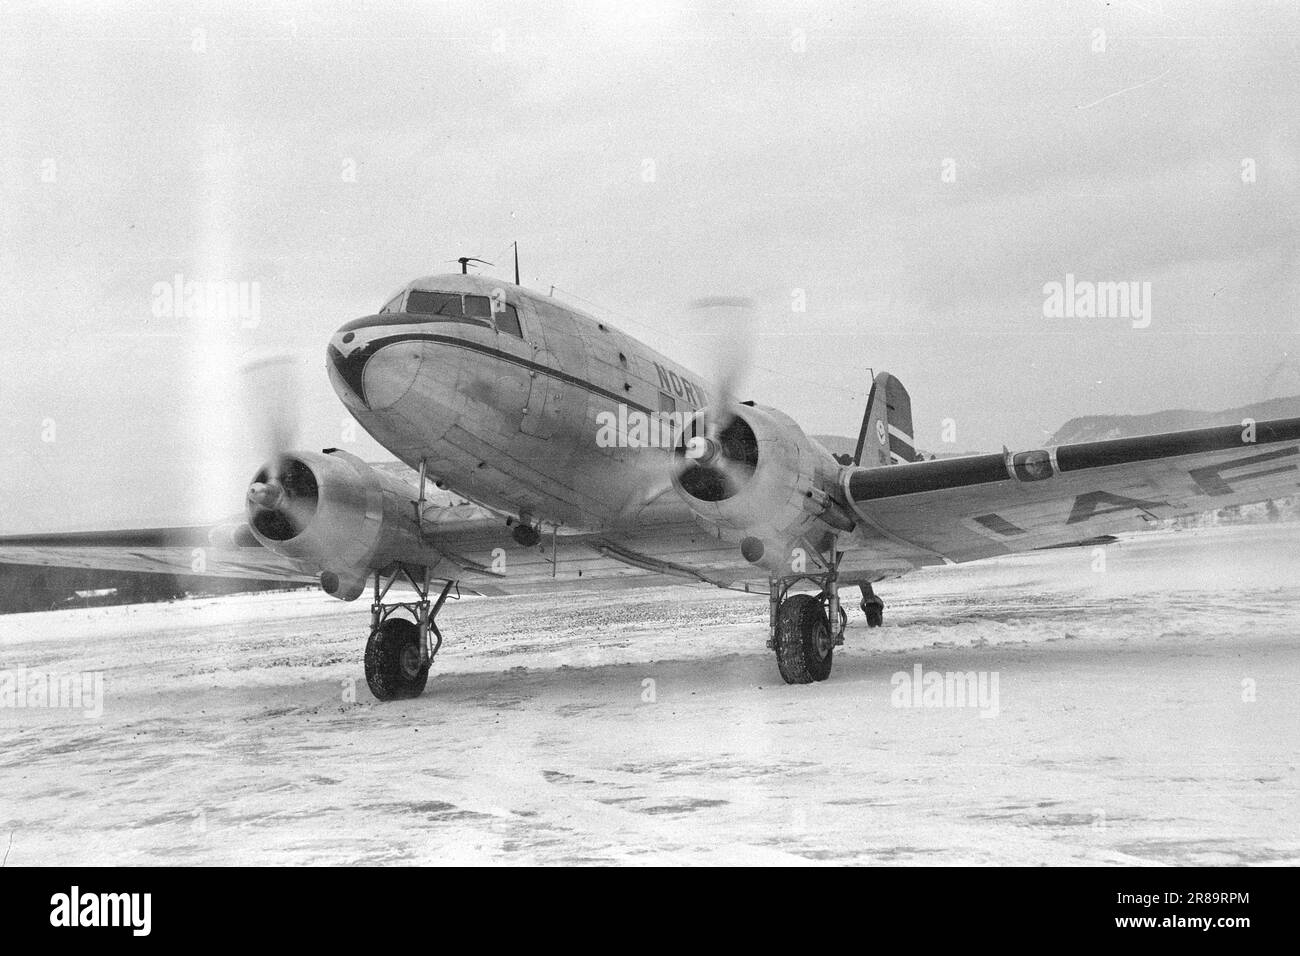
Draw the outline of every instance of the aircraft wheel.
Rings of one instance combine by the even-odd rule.
[[[388,618],[370,638],[365,650],[365,674],[370,690],[379,701],[386,701],[419,697],[426,685],[429,666],[420,662],[419,629],[415,622],[402,618]]]
[[[883,626],[883,617],[884,603],[874,592],[870,585],[864,585],[862,589],[862,600],[860,605],[869,628],[876,628]]]
[[[783,601],[778,611],[775,645],[778,668],[785,683],[800,684],[826,680],[831,671],[833,660],[833,639],[828,621],[820,600],[809,594],[796,594]]]

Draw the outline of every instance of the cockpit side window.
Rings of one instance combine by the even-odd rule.
[[[408,294],[407,313],[461,317],[465,314],[462,310],[461,298],[459,294],[413,290]]]
[[[405,289],[382,307],[379,314],[398,313],[402,311],[402,303],[406,294]]]
[[[517,311],[515,306],[507,303],[503,307],[502,311],[495,312],[495,320],[498,331],[522,338],[522,331]]]

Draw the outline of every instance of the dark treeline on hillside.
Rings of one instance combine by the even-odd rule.
[[[161,602],[187,597],[282,589],[295,587],[284,582],[232,579],[202,576],[0,564],[0,614],[87,606]]]

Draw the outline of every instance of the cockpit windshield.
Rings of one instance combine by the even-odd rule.
[[[453,293],[435,292],[416,290],[412,290],[409,295],[406,312],[414,314],[433,315],[456,317],[463,317],[465,313],[462,307],[461,295]]]
[[[405,311],[410,314],[481,320],[483,325],[493,321],[498,331],[520,338],[523,336],[517,309],[513,304],[501,302],[496,304],[490,296],[418,290],[411,290],[406,298]]]
[[[474,317],[490,319],[492,314],[491,301],[487,296],[471,295],[465,295],[464,299],[465,315]]]

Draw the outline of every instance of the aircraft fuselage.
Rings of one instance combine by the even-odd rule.
[[[705,405],[711,393],[700,377],[602,320],[521,287],[478,276],[453,274],[414,280],[379,313],[346,323],[330,338],[328,366],[332,385],[351,414],[377,440],[414,469],[424,460],[428,475],[442,486],[491,509],[574,530],[603,528],[627,518],[660,470],[667,475],[667,450],[630,446],[669,442],[667,434],[645,433],[642,423],[664,421],[664,412],[686,415]],[[673,495],[665,495],[658,505],[677,518],[687,513]],[[611,417],[620,424],[611,433]]]

